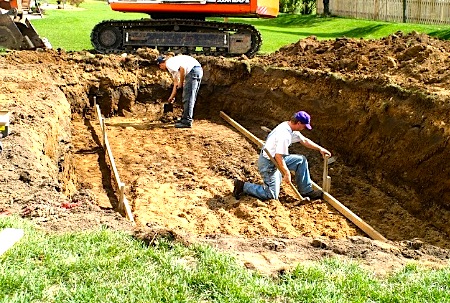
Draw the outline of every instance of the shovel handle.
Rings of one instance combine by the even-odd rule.
[[[292,182],[289,182],[289,185],[297,196],[301,201],[309,200],[309,198],[304,198],[297,189]],[[279,166],[275,159],[273,157],[266,148],[263,148],[264,152],[268,155],[269,158],[279,171],[282,172],[282,171]]]

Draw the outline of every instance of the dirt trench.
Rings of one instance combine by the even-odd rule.
[[[342,165],[336,164],[331,170],[334,196],[389,239],[397,241],[414,238],[429,239],[430,243],[447,246],[449,212],[446,198],[448,194],[447,179],[442,177],[449,174],[448,168],[442,165],[442,156],[447,154],[446,121],[448,117],[440,107],[438,99],[413,91],[407,91],[378,79],[347,79],[334,73],[304,69],[296,70],[275,67],[253,66],[247,62],[209,58],[201,63],[205,66],[205,77],[196,108],[196,118],[207,125],[198,123],[196,127],[204,132],[211,127],[210,123],[228,126],[219,116],[219,111],[224,111],[252,132],[264,140],[266,134],[260,126],[274,127],[281,121],[288,119],[293,112],[303,109],[312,114],[314,130],[306,135],[332,151]],[[148,86],[141,84],[134,94],[122,94],[123,86],[114,91],[108,82],[105,95],[106,105],[99,101],[106,108],[127,108],[130,116],[158,122],[150,127],[154,137],[161,127],[164,136],[170,133],[171,122],[176,115],[161,113],[160,101],[167,97],[167,90],[152,84]],[[222,173],[228,177],[227,184],[235,176],[259,183],[259,177],[254,168],[257,147],[250,144],[245,150],[229,152],[230,163],[223,165]],[[307,154],[316,181],[321,179],[321,160],[316,153],[295,146],[292,151]],[[194,151],[201,152],[207,136],[198,138],[190,133],[189,153]],[[220,145],[225,144],[221,139],[223,131],[213,131],[210,136]],[[326,232],[315,232],[316,236],[322,234],[339,238],[343,236],[338,234],[332,235]],[[130,128],[147,126],[138,126],[142,121],[130,123]],[[224,150],[233,150],[236,139]],[[237,156],[244,165],[236,164],[233,158]],[[115,118],[110,123],[125,126],[126,122],[112,122]],[[137,83],[148,83],[145,79],[137,79]],[[220,154],[221,145],[212,155]],[[346,237],[356,232],[342,232]],[[200,140],[198,147],[193,141]],[[117,104],[108,102],[115,99]],[[422,184],[434,184],[426,187]]]
[[[200,57],[205,73],[196,108],[194,129],[185,130],[173,129],[173,121],[182,111],[178,102],[173,114],[163,114],[162,107],[171,86],[171,77],[154,67],[155,52],[143,50],[139,54],[123,56],[56,52],[19,52],[1,58],[3,82],[1,103],[12,110],[14,133],[3,140],[6,152],[0,163],[11,175],[3,174],[1,207],[6,211],[19,213],[53,229],[91,228],[99,224],[127,230],[132,229],[114,210],[118,204],[110,182],[111,174],[101,147],[101,138],[92,108],[95,99],[106,116],[109,140],[139,227],[144,231],[169,230],[184,240],[193,238],[235,252],[247,267],[269,272],[307,260],[330,256],[360,258],[372,268],[386,272],[413,259],[444,264],[448,258],[448,210],[448,168],[441,164],[448,159],[448,135],[447,98],[401,85],[385,75],[357,75],[340,71],[297,66],[290,68],[271,60],[280,54],[253,60]],[[232,180],[235,176],[251,181],[260,182],[255,163],[258,149],[219,117],[219,111],[224,111],[261,139],[266,135],[261,126],[272,128],[301,108],[312,114],[313,131],[304,134],[331,150],[338,160],[330,168],[333,195],[392,242],[387,246],[360,238],[364,234],[324,201],[295,206],[293,194],[283,190],[279,201],[262,202],[249,196],[238,201],[231,196]],[[305,154],[310,164],[313,180],[320,181],[322,174],[322,163],[318,153],[294,146],[292,151]],[[41,171],[28,166],[29,161],[49,164]],[[14,146],[32,146],[20,154],[15,153]],[[56,185],[43,193],[47,180]],[[63,113],[53,112],[61,106],[71,109]],[[65,94],[54,96],[48,93],[53,90]],[[30,136],[24,139],[25,129],[31,129]],[[311,246],[312,238],[323,239],[318,242]],[[71,130],[59,127],[71,123]],[[29,75],[26,80],[17,75]],[[48,108],[40,109],[47,101]]]

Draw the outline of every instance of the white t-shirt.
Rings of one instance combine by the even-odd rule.
[[[269,152],[273,157],[277,154],[285,155],[289,155],[289,146],[293,143],[299,142],[304,140],[304,136],[298,131],[292,131],[287,121],[281,123],[274,129],[272,131],[268,136],[264,146]],[[263,156],[269,159],[269,158],[264,151]]]
[[[190,56],[184,55],[177,55],[179,56],[172,57],[166,60],[166,66],[167,70],[171,73],[173,77],[177,77],[180,67],[183,67],[185,70],[185,75],[189,74],[190,71],[196,66],[201,66],[199,62],[194,58]]]

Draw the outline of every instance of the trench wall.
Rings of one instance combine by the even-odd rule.
[[[22,216],[36,217],[45,214],[51,217],[56,216],[53,206],[67,200],[65,195],[70,196],[76,192],[76,184],[71,151],[71,116],[70,105],[61,91],[54,85],[51,77],[46,74],[38,74],[32,70],[23,69],[7,66],[4,71],[0,66],[0,74],[11,75],[2,77],[2,90],[12,92],[5,101],[0,95],[0,104],[10,111],[10,124],[11,134],[2,139],[4,149],[0,156],[0,204],[7,207],[21,212]],[[55,205],[49,205],[48,201],[52,201]]]
[[[292,70],[273,68],[252,67],[243,63],[231,66],[223,65],[219,61],[206,63],[207,75],[205,83],[206,89],[202,88],[198,106],[205,116],[216,114],[219,110],[223,110],[245,124],[251,125],[255,121],[273,127],[280,121],[288,119],[292,113],[298,110],[305,110],[311,113],[314,130],[311,134],[312,138],[339,155],[346,165],[362,167],[375,185],[381,186],[390,194],[404,202],[403,206],[411,212],[422,217],[438,217],[435,206],[450,211],[450,166],[445,164],[450,160],[450,119],[449,115],[450,103],[435,96],[405,90],[383,79],[364,78],[349,80],[334,74],[306,69]],[[435,223],[447,231],[445,220],[435,218]]]
[[[447,219],[450,215],[441,215],[441,210],[450,213],[450,166],[446,165],[450,159],[449,135],[450,131],[449,102],[434,96],[406,90],[391,83],[389,79],[361,78],[347,79],[337,74],[305,69],[267,68],[250,64],[246,61],[236,61],[205,57],[199,59],[204,68],[204,75],[195,110],[195,119],[220,119],[218,113],[223,110],[247,128],[257,124],[272,127],[289,118],[292,113],[299,110],[311,112],[314,131],[307,135],[320,144],[327,147],[347,165],[361,168],[374,185],[399,200],[403,207],[418,217],[432,221],[436,226],[450,234]],[[154,66],[147,66],[117,82],[106,78],[90,84],[87,95],[92,106],[92,96],[95,95],[104,115],[123,114],[136,108],[140,104],[144,104],[146,115],[157,120],[163,117],[162,105],[170,93],[171,79]]]

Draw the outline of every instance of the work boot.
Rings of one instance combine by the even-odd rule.
[[[238,179],[235,179],[234,182],[233,197],[234,195],[235,199],[239,200],[240,196],[243,192],[244,182]]]
[[[178,123],[175,123],[175,128],[191,128],[191,125],[180,122],[176,122]]]
[[[310,200],[315,200],[322,199],[323,197],[323,192],[320,190],[311,190],[313,191],[303,194],[303,197],[308,198],[312,199]]]

